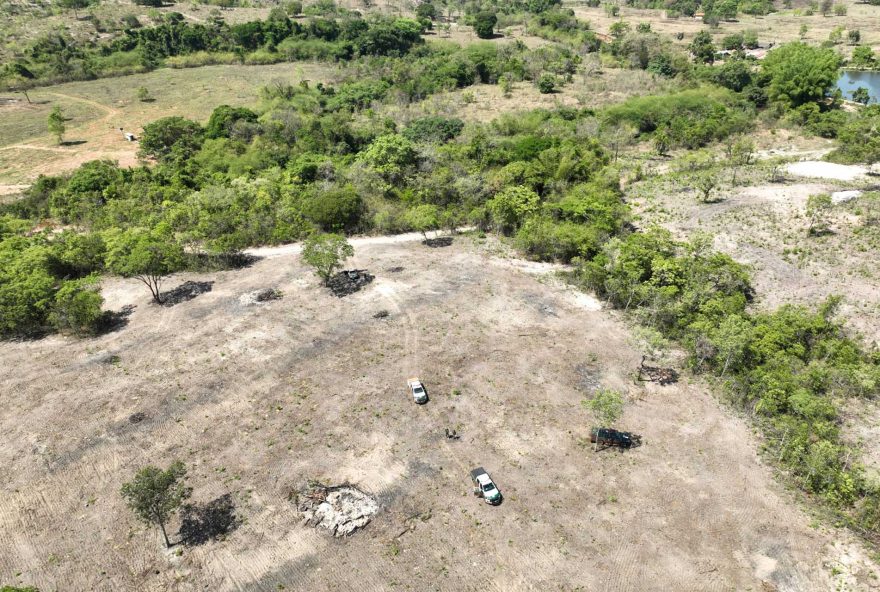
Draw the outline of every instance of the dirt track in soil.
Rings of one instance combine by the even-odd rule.
[[[173,277],[167,289],[187,280],[215,282],[211,291],[171,308],[149,305],[147,291],[135,281],[108,279],[103,289],[109,307],[137,306],[124,328],[93,340],[55,338],[0,345],[3,366],[0,459],[6,477],[0,484],[0,582],[35,584],[46,590],[640,590],[829,590],[844,579],[851,589],[870,589],[862,552],[844,531],[817,529],[761,462],[750,429],[698,384],[646,387],[631,380],[640,359],[621,320],[531,266],[500,257],[497,244],[459,237],[451,248],[429,249],[415,241],[360,241],[349,267],[369,270],[377,279],[358,293],[339,299],[323,289],[292,249],[272,252],[248,269]],[[169,553],[163,550],[159,533],[136,522],[119,497],[119,486],[145,463],[165,464],[178,457],[190,466],[194,502],[205,502],[231,492],[242,524],[224,540]],[[309,478],[352,483],[377,496],[382,509],[370,525],[352,538],[340,541],[302,525],[288,493]],[[585,376],[626,392],[630,401],[620,426],[643,434],[644,446],[625,453],[595,452],[579,443],[590,427],[581,388]],[[489,470],[506,496],[500,508],[488,507],[469,494],[468,470],[479,464]],[[282,290],[285,297],[257,306],[240,306],[239,296],[267,286]],[[428,386],[431,402],[419,408],[408,397],[405,380],[418,374]],[[832,581],[831,568],[842,561],[854,562]],[[456,428],[462,440],[447,441],[443,428]],[[147,418],[133,425],[127,418],[140,411]],[[373,319],[378,310],[389,310],[388,318]]]

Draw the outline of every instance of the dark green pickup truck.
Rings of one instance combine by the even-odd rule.
[[[590,434],[590,442],[602,445],[613,446],[624,448],[629,448],[640,443],[640,437],[628,432],[620,431],[609,428],[600,428],[592,427]]]

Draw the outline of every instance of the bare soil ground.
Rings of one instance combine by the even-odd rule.
[[[149,305],[147,291],[134,280],[106,279],[103,292],[111,309],[136,306],[126,325],[112,334],[81,341],[59,337],[0,345],[2,405],[0,409],[0,465],[5,468],[0,488],[0,581],[64,590],[742,590],[873,590],[877,570],[847,532],[816,527],[761,461],[751,429],[698,384],[687,381],[664,387],[633,382],[640,356],[621,320],[543,272],[554,267],[508,259],[497,243],[459,236],[442,254],[408,237],[355,240],[356,254],[348,267],[371,270],[377,279],[351,297],[332,297],[298,259],[296,247],[259,250],[263,259],[246,269],[208,274],[181,274],[166,283],[169,289],[185,281],[214,281],[213,290],[170,308]],[[146,463],[166,464],[177,457],[189,464],[194,503],[233,499],[238,527],[220,540],[164,552],[157,530],[137,523],[118,495],[121,484]],[[336,539],[303,523],[288,495],[310,479],[351,484],[376,497],[381,508],[370,524],[350,538]],[[625,453],[583,445],[591,421],[580,403],[597,383],[624,390],[629,402],[619,427],[640,432],[645,444]],[[490,507],[471,496],[468,470],[486,466],[506,496],[501,507]],[[425,381],[431,402],[416,407],[406,390],[406,379],[415,374]],[[267,287],[281,289],[283,299],[243,306],[239,296]],[[446,427],[456,428],[461,440],[446,440]]]

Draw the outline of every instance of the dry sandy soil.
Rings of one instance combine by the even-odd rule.
[[[375,272],[376,281],[351,297],[337,299],[322,288],[292,249],[270,249],[249,269],[173,277],[168,288],[187,280],[214,281],[212,291],[170,308],[149,305],[147,290],[134,280],[106,279],[103,291],[110,309],[135,306],[126,327],[83,342],[59,337],[1,345],[3,406],[0,410],[0,465],[5,469],[0,491],[0,582],[35,584],[46,590],[684,590],[786,590],[875,589],[876,568],[846,532],[818,527],[761,462],[751,429],[700,386],[687,380],[664,388],[632,380],[640,355],[618,316],[557,282],[547,267],[509,259],[495,242],[459,236],[452,247],[437,251],[408,240],[359,240],[351,266]],[[165,465],[175,458],[188,463],[194,501],[204,503],[230,492],[242,523],[222,540],[164,551],[157,530],[138,523],[119,497],[119,486],[147,463]],[[335,539],[302,523],[288,494],[308,479],[354,484],[377,497],[381,509],[372,523],[348,539]],[[641,433],[645,445],[623,453],[583,445],[591,420],[580,402],[599,384],[623,390],[629,401],[620,426]],[[471,496],[468,470],[480,464],[490,471],[507,498],[500,507],[490,507]],[[284,299],[246,308],[239,296],[266,286],[283,290]],[[419,408],[406,391],[405,380],[414,374],[425,380],[431,401]],[[463,438],[450,442],[443,433],[454,427]],[[146,416],[139,424],[128,421],[135,412]]]

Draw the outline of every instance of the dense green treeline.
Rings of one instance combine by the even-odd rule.
[[[385,89],[356,82],[339,88],[275,85],[264,90],[264,107],[259,114],[247,109],[221,106],[204,126],[175,116],[146,125],[140,140],[142,155],[155,160],[155,165],[124,169],[104,160],[87,163],[66,177],[41,177],[18,202],[4,206],[4,242],[10,253],[0,268],[7,299],[0,298],[1,332],[7,336],[37,334],[51,328],[55,296],[66,283],[108,270],[134,277],[150,274],[120,271],[124,266],[111,264],[113,250],[148,231],[155,234],[153,244],[176,243],[190,253],[231,254],[248,246],[296,241],[316,231],[377,232],[422,231],[471,223],[513,234],[535,255],[567,259],[596,251],[603,240],[621,228],[625,214],[616,174],[608,169],[609,157],[596,140],[578,131],[579,111],[539,112],[501,118],[491,125],[466,128],[460,120],[435,116],[420,118],[400,127],[365,110],[363,96]],[[33,231],[35,222],[53,219],[79,232]],[[179,256],[167,273],[198,262]],[[81,268],[69,269],[58,263],[65,260],[81,261]],[[566,234],[564,244],[554,237]]]
[[[398,20],[361,21],[357,23],[309,24],[307,35],[351,41],[384,31],[411,44],[406,58],[378,55],[361,57],[352,65],[349,79],[337,86],[277,83],[261,89],[262,105],[256,110],[220,106],[205,125],[173,116],[146,125],[140,139],[141,155],[156,164],[123,170],[108,162],[90,162],[67,177],[39,179],[22,200],[3,208],[11,227],[22,224],[19,220],[53,220],[96,235],[107,245],[121,233],[158,229],[191,252],[233,253],[249,246],[298,240],[315,231],[389,233],[473,224],[513,236],[519,246],[533,257],[563,260],[594,257],[609,238],[621,232],[627,221],[616,172],[610,167],[621,142],[652,138],[658,150],[699,147],[751,129],[757,110],[767,101],[783,115],[813,108],[824,114],[834,111],[823,95],[839,64],[822,50],[796,43],[780,48],[760,70],[747,69],[748,80],[726,89],[700,84],[701,77],[716,81],[717,72],[695,68],[681,80],[685,90],[663,96],[637,97],[598,112],[587,109],[562,109],[504,116],[487,125],[466,125],[456,118],[430,116],[399,123],[380,116],[371,106],[402,98],[410,102],[439,91],[506,79],[535,79],[550,72],[569,77],[576,69],[580,57],[561,46],[529,50],[520,44],[419,45],[419,28]],[[52,291],[34,293],[26,313],[5,316],[4,335],[29,334],[49,327],[52,298],[65,280],[83,280],[46,263],[42,286],[53,276]],[[240,44],[259,47],[303,34],[303,26],[278,15],[265,21],[223,29]],[[162,45],[161,54],[207,48],[200,34],[189,40],[188,34],[206,29],[173,21],[163,28],[144,29],[129,39]],[[788,73],[805,70],[811,75],[796,85],[788,81]],[[27,240],[52,242],[54,237],[32,233]],[[84,275],[105,270],[99,263]],[[841,133],[857,134],[845,126]]]
[[[424,24],[414,19],[374,17],[366,19],[354,15],[339,19],[316,17],[304,23],[292,20],[276,9],[266,20],[230,25],[219,19],[203,24],[185,22],[179,13],[169,13],[165,22],[154,27],[126,29],[120,37],[96,46],[79,45],[64,33],[47,34],[37,40],[15,61],[4,65],[0,78],[4,86],[11,89],[26,89],[30,86],[70,80],[83,80],[151,70],[163,65],[171,58],[192,56],[194,61],[167,62],[171,65],[199,65],[221,61],[234,61],[248,63],[269,63],[287,60],[308,59],[340,61],[362,56],[401,56],[423,41]]]

